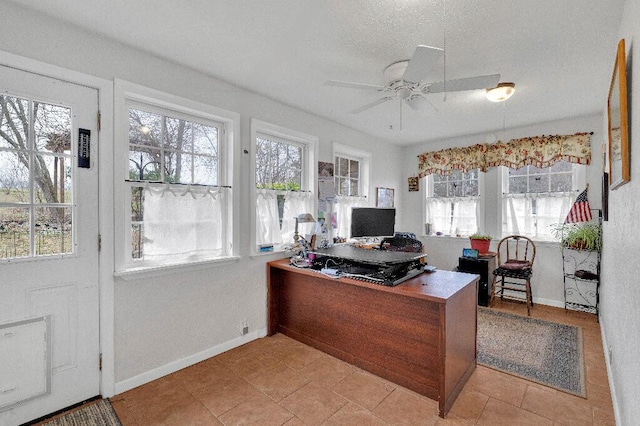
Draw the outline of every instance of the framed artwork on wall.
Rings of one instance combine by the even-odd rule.
[[[608,138],[609,144],[608,148],[609,168],[609,189],[614,190],[630,180],[629,161],[627,90],[625,47],[625,42],[622,38],[618,44],[617,53],[609,92],[608,103]]]
[[[390,188],[378,187],[376,195],[376,207],[383,208],[394,208],[394,189]]]

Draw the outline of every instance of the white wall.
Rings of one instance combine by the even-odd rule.
[[[617,423],[622,426],[637,425],[640,418],[640,406],[638,397],[640,391],[640,296],[638,274],[638,242],[640,231],[638,227],[640,206],[640,148],[638,144],[640,135],[640,36],[640,2],[636,0],[627,0],[619,32],[619,38],[624,38],[627,50],[627,76],[629,88],[630,130],[630,141],[631,159],[630,182],[609,193],[609,221],[604,223],[603,234],[602,278],[601,295],[601,325],[605,345],[610,352],[606,351],[609,364],[609,378],[614,399]],[[615,56],[615,46],[611,46],[611,63],[612,69]],[[600,95],[606,100],[606,92]]]
[[[589,185],[588,195],[591,207],[597,209],[601,208],[602,148],[603,135],[602,124],[603,116],[599,114],[558,121],[542,123],[526,127],[494,131],[499,140],[506,141],[510,139],[542,135],[563,134],[572,134],[578,132],[591,132],[592,162],[587,168],[586,180]],[[428,255],[428,263],[442,269],[454,269],[463,248],[470,246],[467,238],[424,236],[424,218],[422,200],[424,196],[424,180],[421,180],[421,190],[417,192],[408,192],[406,184],[403,189],[404,201],[400,209],[406,213],[400,228],[421,235]],[[541,242],[536,244],[537,250],[532,281],[533,302],[564,307],[564,290],[561,252],[557,243]],[[485,217],[485,226],[482,231],[493,236],[492,249],[495,249],[501,234],[501,226],[498,214],[501,191],[500,173],[497,168],[491,168],[484,175]],[[461,137],[440,141],[417,144],[404,149],[404,164],[412,165],[404,170],[404,179],[417,174],[418,166],[417,154],[456,146],[461,147],[485,142],[487,134]],[[506,119],[508,124],[509,117],[507,105]]]
[[[401,179],[401,148],[222,82],[211,77],[146,54],[29,11],[14,4],[0,1],[3,23],[0,27],[0,50],[109,80],[118,78],[232,111],[241,114],[241,138],[235,154],[239,157],[240,172],[234,185],[234,193],[240,201],[236,218],[240,223],[238,240],[241,259],[234,264],[212,268],[115,281],[115,371],[116,391],[122,391],[160,376],[180,367],[243,342],[239,330],[243,320],[247,320],[251,339],[264,332],[266,325],[266,274],[265,262],[278,256],[249,257],[249,212],[249,157],[239,155],[250,143],[250,117],[320,137],[319,161],[332,161],[332,142],[337,142],[372,153],[372,173],[370,199],[375,200],[375,187],[382,186],[400,189]],[[116,238],[112,229],[101,229],[103,241]],[[114,206],[102,205],[101,214],[110,215]],[[113,176],[115,191],[119,190],[121,176]],[[101,266],[114,271],[112,263]],[[114,123],[102,123],[110,128]]]

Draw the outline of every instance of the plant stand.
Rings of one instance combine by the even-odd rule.
[[[592,250],[579,250],[562,246],[564,282],[565,309],[594,313],[598,317],[599,299],[600,273],[600,251]]]

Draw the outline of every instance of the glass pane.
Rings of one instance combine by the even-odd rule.
[[[129,180],[154,181],[161,181],[162,179],[160,168],[161,150],[131,147],[129,153]]]
[[[463,196],[474,196],[478,195],[478,181],[476,180],[468,180],[463,187]]]
[[[162,123],[162,116],[157,114],[135,109],[129,109],[129,140],[131,144],[149,146],[159,148],[161,147]]]
[[[338,170],[339,170],[338,174],[341,176],[347,176],[347,174],[349,170],[349,160],[341,157],[339,160],[339,166]]]
[[[529,178],[529,192],[537,193],[542,192],[549,192],[549,175],[539,175],[530,177]]]
[[[513,194],[518,193],[527,193],[527,179],[526,175],[521,177],[509,177],[509,193]]]
[[[509,168],[509,176],[515,176],[526,175],[528,171],[528,166],[527,166],[517,169]]]
[[[571,163],[564,161],[558,161],[553,164],[553,165],[549,167],[549,171],[554,172],[572,172],[572,167]]]
[[[29,203],[29,173],[28,168],[25,163],[28,160],[23,156],[21,160],[16,152],[6,151],[0,151],[0,202],[19,203]]]
[[[548,174],[548,168],[539,168],[535,166],[530,165],[529,167],[528,165],[529,170],[529,174],[533,175]]]
[[[434,192],[433,196],[436,197],[446,197],[448,196],[447,191],[447,183],[445,182],[434,182],[433,190]]]
[[[571,174],[551,174],[550,177],[550,190],[553,192],[566,192],[571,191],[572,187],[572,178]]]
[[[27,138],[29,126],[29,111],[28,100],[10,96],[0,95],[0,148],[4,148],[27,149]]]
[[[302,148],[293,145],[289,145],[288,148],[288,164],[292,167],[300,168],[301,164],[302,156]]]
[[[35,142],[37,150],[46,152],[71,154],[71,108],[59,106],[44,103],[34,102],[33,104],[35,121],[34,126]]]
[[[192,152],[193,145],[192,144],[192,128],[191,123],[181,119],[177,119],[169,117],[165,117],[165,123],[164,140],[165,148],[168,149],[184,152]]]
[[[40,255],[61,254],[73,252],[72,225],[72,211],[71,207],[37,207],[35,210],[35,254]]]
[[[358,186],[358,180],[354,179],[352,179],[348,182],[350,182],[350,190],[349,195],[352,196],[357,196],[359,195]]]
[[[34,155],[34,184],[36,192],[34,202],[37,203],[72,203],[72,159],[60,156],[44,155]]]
[[[213,185],[218,185],[218,163],[216,158],[205,156],[193,156],[193,165],[194,175],[193,182],[194,184]]]
[[[193,145],[195,154],[206,154],[218,157],[218,129],[214,127],[193,123]]]
[[[451,182],[450,181],[448,190],[449,192],[449,196],[458,197],[464,196],[463,195],[463,185],[459,182]]]
[[[165,182],[176,183],[192,183],[191,178],[192,156],[181,152],[165,151]]]
[[[449,181],[455,180],[456,181],[463,179],[463,172],[459,170],[453,170],[451,174],[448,177]]]
[[[0,259],[14,258],[19,257],[28,257],[30,254],[30,244],[29,231],[30,227],[29,216],[29,208],[0,207]]]
[[[354,160],[350,160],[350,177],[353,178],[359,178],[359,162]]]

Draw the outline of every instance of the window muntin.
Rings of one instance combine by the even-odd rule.
[[[262,189],[297,190],[301,190],[303,185],[304,146],[300,143],[288,140],[271,135],[263,134],[259,134],[256,139],[256,158],[255,177],[256,187]]]
[[[531,165],[525,166],[519,169],[503,168],[504,178],[504,185],[502,213],[502,236],[514,234],[524,235],[542,241],[550,241],[554,239],[551,231],[554,224],[562,223],[576,195],[577,186],[577,175],[582,166],[563,161],[557,161],[551,167],[541,168]]]
[[[336,191],[336,195],[347,196],[360,196],[361,194],[360,186],[361,180],[360,174],[361,166],[361,160],[356,158],[349,157],[342,154],[337,154],[335,157],[334,174]]]
[[[302,213],[310,213],[315,217],[314,189],[310,182],[314,182],[316,174],[312,165],[317,138],[254,119],[252,125],[254,176],[254,242],[254,252],[279,251],[292,244],[295,226],[295,217]],[[299,234],[303,236],[311,231],[314,224],[301,223],[298,228]]]
[[[427,193],[425,200],[425,223],[429,223],[432,233],[440,232],[446,235],[469,235],[479,230],[480,224],[478,212],[480,200],[479,193],[480,183],[479,171],[475,169],[468,172],[454,171],[449,175],[430,174],[428,178]]]
[[[160,181],[174,183],[209,185],[218,185],[218,175],[220,123],[203,123],[192,119],[176,118],[166,114],[153,112],[137,107],[130,107],[129,112],[129,179],[140,181]]]
[[[128,101],[128,182],[130,202],[129,266],[142,266],[148,264],[169,264],[203,260],[229,255],[230,251],[227,212],[230,207],[230,189],[222,186],[222,146],[224,125],[220,122],[170,109]],[[148,225],[145,233],[145,208],[150,209]]]
[[[9,95],[0,95],[0,259],[35,257],[50,255],[70,254],[74,252],[73,218],[74,214],[73,199],[74,178],[72,132],[72,110],[67,107]]]

